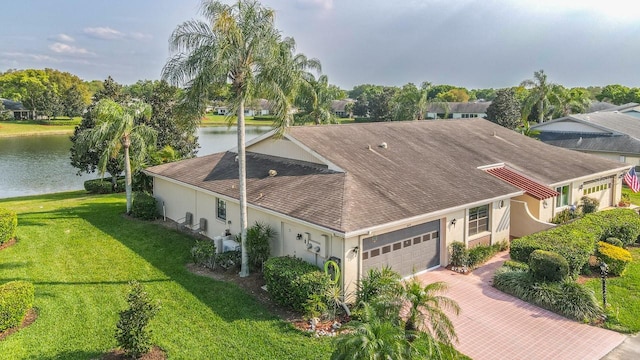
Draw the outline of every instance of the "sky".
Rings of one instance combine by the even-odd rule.
[[[618,84],[634,87],[640,86],[640,23],[635,16],[640,5],[630,0],[278,0],[262,0],[262,4],[276,10],[276,26],[283,35],[296,39],[297,51],[320,61],[329,82],[348,90],[359,84],[398,86],[411,82],[417,84],[428,81],[434,84],[447,84],[469,88],[498,88],[512,86],[532,77],[534,72],[543,68],[550,81],[570,87],[579,86]],[[23,0],[2,3],[2,28],[0,32],[0,69],[52,68],[72,73],[85,80],[103,80],[110,75],[119,83],[130,84],[142,79],[159,80],[164,65],[170,56],[168,40],[173,30],[184,21],[199,18],[200,0]]]

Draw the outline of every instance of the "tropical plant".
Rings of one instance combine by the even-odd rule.
[[[159,310],[159,304],[152,302],[140,283],[133,280],[130,284],[131,290],[127,297],[128,309],[120,312],[115,335],[118,344],[124,351],[127,355],[137,359],[142,355],[146,354],[151,349],[151,332],[147,327],[149,323],[155,316]]]
[[[103,176],[110,159],[116,159],[123,150],[126,197],[126,207],[127,213],[131,213],[132,203],[132,163],[137,164],[142,163],[147,154],[148,147],[155,145],[156,137],[156,132],[148,126],[135,122],[139,118],[150,117],[150,106],[140,102],[133,102],[128,106],[123,106],[109,99],[103,99],[97,104],[95,111],[97,116],[96,127],[80,132],[78,143],[84,152],[88,152],[91,148],[103,146],[98,167]]]
[[[417,332],[417,331],[429,333],[438,341],[449,345],[458,339],[453,324],[445,311],[450,310],[453,314],[458,315],[460,311],[458,304],[453,300],[440,294],[446,291],[448,287],[446,283],[440,282],[431,283],[424,286],[414,278],[404,285],[403,298],[408,304],[408,312],[405,325],[405,330],[409,332]]]
[[[553,84],[547,81],[547,76],[544,72],[544,70],[540,70],[536,72],[535,70],[533,79],[528,79],[521,82],[521,86],[523,86],[529,90],[529,94],[525,100],[523,106],[522,116],[526,119],[529,115],[534,107],[535,107],[537,111],[538,123],[543,123],[550,106],[549,98],[551,95],[553,88]]]
[[[240,275],[244,277],[249,275],[249,261],[246,249],[247,213],[245,137],[245,123],[244,112],[245,104],[260,93],[274,101],[274,112],[282,127],[286,127],[289,123],[292,94],[296,89],[300,79],[298,75],[303,73],[293,60],[296,56],[291,56],[293,40],[282,40],[279,32],[274,25],[274,10],[264,7],[256,0],[242,0],[230,5],[218,1],[204,0],[200,11],[207,21],[195,20],[187,21],[178,26],[171,35],[170,48],[174,54],[163,68],[163,78],[174,84],[186,84],[186,99],[202,110],[207,94],[213,84],[224,86],[228,81],[231,85],[231,109],[237,112],[239,191],[242,263]]]
[[[581,204],[582,213],[586,215],[587,214],[595,212],[598,210],[600,204],[599,200],[585,196],[584,195],[581,199],[582,205]]]
[[[261,270],[264,262],[270,257],[270,243],[277,237],[277,233],[270,225],[256,221],[253,226],[247,229],[247,250],[251,266],[255,269]]]
[[[337,123],[338,119],[332,110],[331,106],[333,98],[327,75],[320,75],[317,80],[311,78],[308,82],[308,86],[305,87],[298,98],[299,100],[299,104],[306,110],[306,116],[305,118],[317,125],[322,124],[328,124]]]

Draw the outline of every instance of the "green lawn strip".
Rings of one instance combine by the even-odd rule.
[[[329,358],[331,343],[330,339],[315,339],[300,333],[271,314],[262,306],[236,286],[192,274],[185,269],[193,241],[190,237],[166,228],[122,216],[125,206],[123,195],[86,196],[82,191],[0,200],[0,207],[13,209],[19,213],[18,243],[0,252],[0,282],[18,279],[32,281],[36,288],[36,305],[39,315],[35,323],[0,342],[0,353],[9,358],[68,359],[94,358],[116,346],[113,334],[119,311],[126,307],[125,299],[129,289],[128,282],[135,279],[141,282],[152,298],[160,301],[161,311],[151,323],[154,342],[167,351],[171,359],[216,358],[288,359]]]
[[[622,189],[622,194],[627,194],[629,197],[632,204],[640,206],[640,192],[636,193],[634,193],[631,189],[626,186],[625,185]]]
[[[74,118],[74,124],[68,124],[68,119],[66,119],[64,125],[44,125],[36,121],[29,120],[27,121],[0,121],[0,137],[23,136],[54,134],[72,134],[76,125],[80,123],[81,118]],[[51,122],[55,124],[55,119]]]
[[[617,331],[628,332],[636,332],[640,331],[640,298],[637,294],[640,294],[640,247],[633,247],[629,249],[633,257],[633,261],[628,266],[624,275],[620,277],[607,278],[607,296],[608,308],[607,310],[608,318],[604,325]],[[586,285],[593,290],[600,301],[602,300],[602,285],[600,277],[587,281]]]

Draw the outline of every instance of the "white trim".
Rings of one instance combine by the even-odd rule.
[[[501,163],[497,163],[488,165],[478,166],[477,169],[482,170],[484,170],[496,168],[505,167],[505,165],[502,161]]]
[[[520,191],[488,199],[485,199],[478,201],[436,211],[399,220],[358,230],[345,233],[345,238],[362,235],[370,235],[379,230],[415,222],[419,223],[427,219],[439,217],[453,212],[491,203],[498,200],[506,199],[510,199],[513,197],[522,195],[526,192]]]

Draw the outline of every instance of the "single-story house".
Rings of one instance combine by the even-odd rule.
[[[35,119],[35,111],[26,109],[21,102],[4,99],[0,99],[6,111],[11,112],[14,120],[20,120]]]
[[[592,154],[636,166],[640,165],[640,112],[636,112],[633,107],[627,109],[623,112],[617,111],[603,111],[585,114],[574,114],[532,126],[533,130],[538,130],[540,140],[548,144],[564,148]]]
[[[620,198],[621,177],[630,167],[619,162],[551,146],[482,119],[416,121],[292,127],[280,140],[271,132],[246,143],[248,222],[260,221],[270,224],[280,235],[271,245],[273,256],[294,255],[320,267],[329,259],[336,260],[342,270],[341,285],[347,295],[354,292],[358,280],[371,268],[388,265],[405,276],[448,265],[449,261],[448,246],[455,241],[461,241],[470,246],[508,241],[512,236],[520,236],[551,227],[549,220],[558,212],[578,204],[585,188],[598,189],[589,195],[599,199],[601,208],[616,205]],[[210,238],[239,232],[238,164],[235,150],[147,168],[145,172],[154,178],[154,194],[167,218],[184,223],[187,211],[194,227]]]
[[[476,102],[446,102],[447,107],[439,103],[433,103],[429,105],[426,117],[428,119],[445,118],[451,118],[455,119],[462,118],[486,118],[486,113],[487,109],[491,103],[491,101],[480,101]]]
[[[346,106],[351,103],[355,103],[355,100],[351,99],[343,99],[341,100],[332,100],[331,105],[331,109],[335,116],[337,116],[343,118],[352,115],[351,113],[347,111]]]

